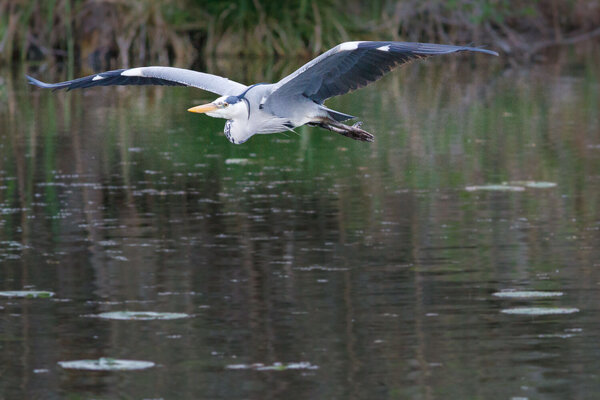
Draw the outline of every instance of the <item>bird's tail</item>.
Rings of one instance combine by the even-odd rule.
[[[354,116],[336,111],[328,108],[323,105],[321,105],[321,109],[325,111],[329,116],[331,118],[338,122],[347,121],[345,120],[357,118]]]

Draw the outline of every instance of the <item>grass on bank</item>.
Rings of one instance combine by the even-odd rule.
[[[424,41],[451,43],[476,43],[495,47],[507,53],[530,54],[550,45],[573,42],[600,36],[600,2],[593,0],[533,0],[433,0],[425,2],[417,0],[376,0],[369,2],[354,0],[281,0],[277,1],[251,0],[167,0],[159,2],[152,0],[24,0],[18,1],[0,0],[0,63],[30,60],[46,60],[67,61],[70,68],[75,63],[83,63],[95,68],[105,68],[117,60],[120,67],[150,63],[189,65],[201,55],[314,55],[344,40],[361,39]]]

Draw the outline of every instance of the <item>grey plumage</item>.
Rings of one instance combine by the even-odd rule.
[[[464,51],[499,55],[495,52],[480,48],[460,46],[419,43],[358,41],[342,43],[307,63],[293,73],[274,84],[260,84],[249,86],[215,75],[172,67],[142,67],[109,71],[69,81],[52,84],[44,83],[28,76],[30,84],[44,88],[69,90],[97,86],[122,85],[163,85],[196,87],[222,96],[211,103],[191,108],[189,111],[205,113],[210,116],[228,119],[225,128],[226,137],[233,143],[242,143],[256,133],[272,133],[284,131],[306,124],[324,128],[358,140],[373,141],[373,136],[360,128],[358,123],[350,127],[340,122],[354,117],[325,107],[322,102],[331,97],[341,95],[365,86],[377,80],[395,68],[412,60]]]
[[[221,95],[232,94],[238,94],[247,89],[247,86],[220,76],[184,69],[171,67],[153,66],[128,69],[113,70],[68,81],[52,84],[48,84],[27,76],[29,83],[44,88],[73,90],[71,89],[87,88],[97,86],[128,85],[152,85],[185,86],[194,87]]]
[[[353,90],[363,87],[373,82],[400,65],[417,59],[463,51],[481,52],[493,55],[499,55],[497,53],[486,49],[460,46],[420,43],[388,42],[345,42],[320,55],[277,83],[274,88],[270,101],[276,101],[278,97],[301,94],[319,103],[331,97],[341,95]]]

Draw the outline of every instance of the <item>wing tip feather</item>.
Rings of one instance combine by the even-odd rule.
[[[34,78],[28,75],[25,75],[29,84],[33,85],[38,87],[45,88],[49,86],[49,84],[45,83]]]
[[[486,49],[481,47],[466,47],[465,49],[469,51],[478,52],[495,56],[499,56],[499,53],[495,51]]]
[[[425,55],[438,55],[465,51],[485,53],[490,55],[499,56],[499,54],[495,51],[480,47],[465,46],[445,45],[426,43],[417,43],[417,52],[420,52]]]
[[[28,81],[28,83],[37,87],[45,89],[53,89],[53,92],[54,91],[65,88],[66,87],[68,91],[69,90],[68,85],[64,84],[68,82],[54,83],[46,83],[36,79],[28,75],[25,75]]]

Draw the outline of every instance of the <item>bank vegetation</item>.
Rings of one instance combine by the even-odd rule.
[[[597,40],[600,36],[600,2],[596,0],[376,0],[368,2],[356,0],[281,0],[275,1],[253,0],[44,0],[0,0],[0,63],[8,64],[17,61],[54,61],[88,65],[93,68],[122,67],[151,63],[189,65],[200,57],[219,55],[269,56],[290,55],[312,56],[344,40],[401,40],[484,45],[517,57],[529,57],[551,46],[570,44],[586,40]]]

